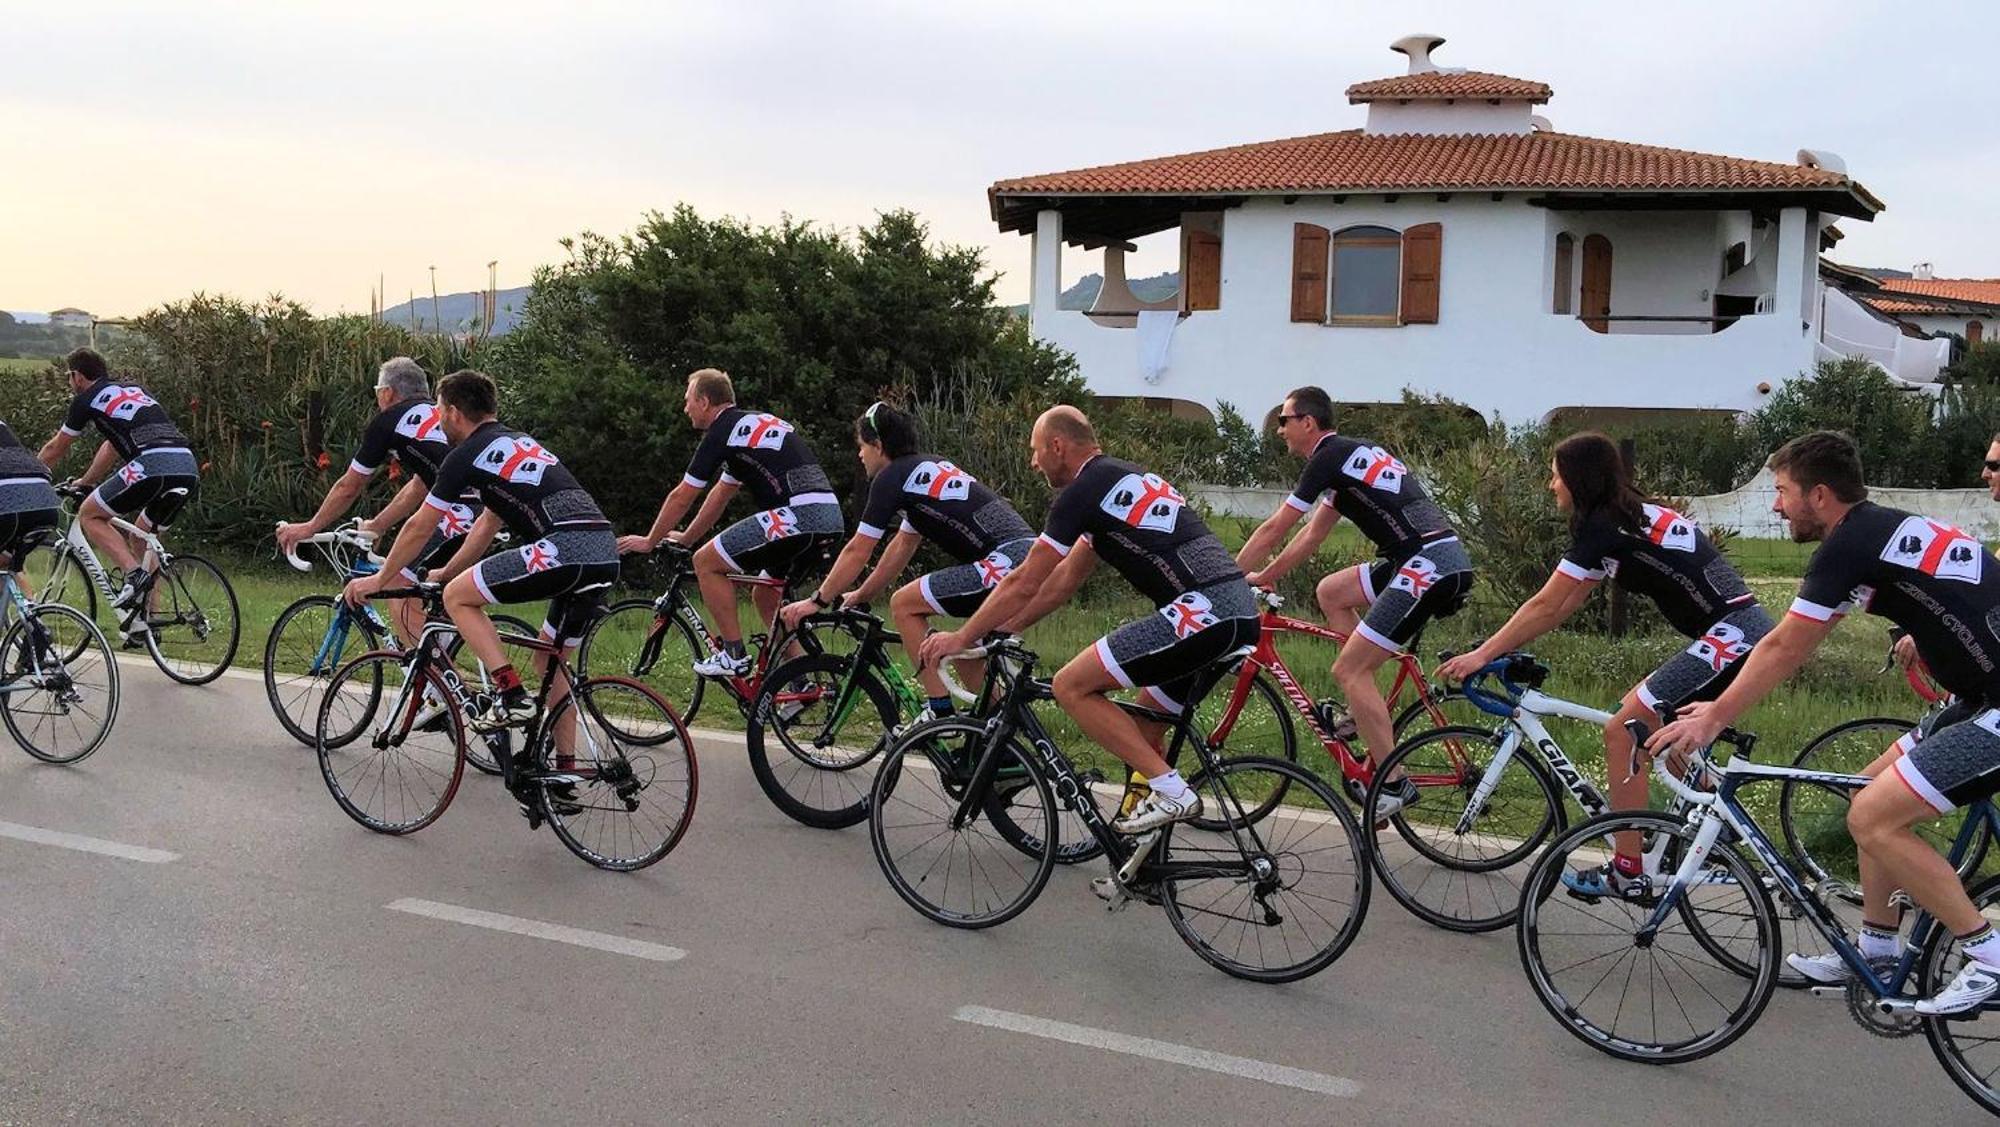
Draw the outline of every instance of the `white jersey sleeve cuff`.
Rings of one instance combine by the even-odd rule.
[[[1285,496],[1285,505],[1301,513],[1309,512],[1313,506],[1313,501],[1302,500],[1294,494]]]
[[[79,430],[70,428],[66,424],[59,428],[61,434],[73,438],[79,436],[82,432]]]
[[[740,480],[730,473],[725,470],[720,476],[719,480],[720,484],[734,486],[741,484]]]
[[[878,540],[883,537],[885,530],[866,522],[858,522],[856,528],[856,535]]]
[[[1580,582],[1595,582],[1603,580],[1608,572],[1602,569],[1591,569],[1583,567],[1564,557],[1556,565],[1556,573]]]
[[[900,523],[899,531],[905,533],[917,533],[918,529],[914,525],[909,519],[905,518]]]
[[[1794,599],[1789,608],[1789,613],[1818,622],[1826,622],[1831,621],[1843,615],[1848,604],[1843,604],[1839,607],[1827,607],[1800,597]]]
[[[356,460],[350,462],[349,471],[365,477],[370,477],[376,472],[379,467],[367,466]]]
[[[705,480],[697,478],[691,474],[684,473],[683,480],[683,484],[696,489],[705,489],[709,483]]]
[[[424,499],[424,504],[429,507],[449,514],[455,508],[452,502],[442,499],[433,494],[427,493]]]
[[[1067,557],[1072,550],[1073,545],[1066,545],[1059,542],[1045,533],[1038,537],[1039,542],[1046,544],[1056,551],[1060,557]]]

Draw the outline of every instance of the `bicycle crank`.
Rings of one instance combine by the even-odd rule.
[[[1914,1013],[1915,1000],[1903,998],[1882,998],[1875,994],[1859,979],[1850,979],[1845,988],[1845,998],[1849,1014],[1860,1027],[1871,1035],[1887,1039],[1898,1039],[1911,1036],[1921,1029],[1923,1020]],[[1885,960],[1871,964],[1878,974],[1893,974],[1893,962]]]

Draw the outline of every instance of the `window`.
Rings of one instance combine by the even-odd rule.
[[[1967,323],[1964,335],[1964,339],[1968,345],[1975,345],[1981,343],[1983,336],[1983,323],[1979,320],[1972,320]]]
[[[1555,260],[1553,280],[1552,313],[1560,315],[1571,315],[1573,310],[1575,240],[1569,233],[1559,233],[1555,242]]]
[[[1395,324],[1398,320],[1402,262],[1402,235],[1387,228],[1367,226],[1344,229],[1332,238],[1329,278],[1331,295],[1331,321],[1338,323],[1372,323]]]

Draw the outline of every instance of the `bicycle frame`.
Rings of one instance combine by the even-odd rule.
[[[1533,749],[1573,798],[1592,817],[1610,810],[1609,802],[1558,745],[1542,722],[1541,717],[1559,717],[1608,725],[1614,714],[1557,698],[1536,689],[1522,689],[1509,712],[1502,714],[1489,703],[1490,695],[1475,689],[1468,691],[1468,698],[1485,710],[1503,716],[1505,732],[1498,749],[1475,788],[1458,823],[1457,833],[1470,832],[1474,812],[1481,810],[1499,784],[1502,774],[1513,756],[1525,744]],[[1417,776],[1420,785],[1447,785],[1456,780],[1446,778]]]
[[[34,606],[27,598],[11,572],[0,571],[0,635],[4,635],[10,624],[10,615],[18,615],[20,621],[27,624],[32,643],[30,651],[35,667],[26,677],[18,681],[0,681],[0,695],[7,695],[19,691],[40,688],[39,679],[47,675],[43,668],[44,650],[48,649],[46,632],[34,615]]]
[[[60,593],[66,582],[64,561],[73,558],[89,579],[107,597],[115,597],[118,589],[99,559],[74,511],[70,511],[68,525],[56,549],[57,559],[48,585]],[[139,538],[146,546],[145,556],[149,556],[156,561],[155,571],[164,569],[171,557],[157,534],[121,517],[112,516],[110,524],[121,533]]]
[[[643,645],[633,673],[643,676],[658,659],[667,618],[678,618],[694,632],[698,640],[712,652],[720,647],[717,639],[685,593],[684,587],[691,574],[685,556],[670,560],[666,590],[653,602],[659,620]],[[751,673],[713,679],[735,700],[739,710],[747,708],[761,690],[763,679],[773,663],[773,654],[781,653],[792,638],[778,619],[767,625],[771,634],[754,636],[749,640],[758,649]],[[762,587],[784,592],[788,586],[787,580],[731,573],[728,578],[735,586],[751,588]]]

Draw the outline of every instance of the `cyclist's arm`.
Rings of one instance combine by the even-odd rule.
[[[369,476],[350,468],[341,477],[327,492],[321,505],[312,517],[304,523],[303,535],[309,535],[325,528],[328,524],[348,510],[370,480]]]
[[[361,526],[363,530],[378,536],[404,522],[422,506],[426,490],[421,478],[412,475],[410,479],[387,505],[372,518],[363,522]]]
[[[1047,541],[1037,541],[1026,559],[997,584],[979,608],[956,632],[962,639],[973,640],[1004,625],[1011,627],[1034,594],[1050,577],[1063,557]]]
[[[682,531],[681,543],[690,544],[701,541],[718,522],[723,512],[740,488],[740,483],[723,478],[712,487],[697,514]]]
[[[1483,664],[1530,642],[1567,620],[1583,604],[1598,581],[1577,578],[1560,571],[1551,574],[1544,587],[1519,607],[1503,626],[1496,631],[1471,655]]]
[[[379,590],[393,582],[401,581],[400,572],[405,568],[411,567],[419,558],[432,530],[423,521],[410,521],[405,523],[386,556],[380,570],[374,577],[373,588]]]
[[[495,537],[502,529],[502,519],[490,509],[481,513],[450,560],[431,577],[435,581],[446,582],[470,568],[486,555]],[[398,536],[398,545],[408,538],[410,529],[421,527],[424,522],[414,521],[405,523],[404,532]]]
[[[1260,580],[1268,586],[1316,553],[1340,519],[1339,513],[1332,505],[1318,504],[1308,519],[1306,525],[1261,573]]]
[[[680,522],[703,490],[684,481],[676,484],[665,498],[654,521],[644,536],[649,547],[656,547]]]
[[[1253,531],[1236,557],[1237,565],[1247,572],[1254,571],[1269,560],[1286,534],[1295,526],[1302,514],[1300,510],[1282,501],[1275,511]]]
[[[1004,626],[1011,633],[1020,633],[1068,601],[1095,569],[1098,560],[1088,539],[1081,539],[1067,557],[1063,558],[1044,582],[1030,589],[1026,603]]]
[[[107,478],[118,461],[116,448],[108,440],[101,443],[83,474],[77,479],[80,484],[93,486]]]
[[[43,464],[53,470],[67,453],[73,443],[75,436],[60,430],[51,436],[40,450],[38,456]]]
[[[913,531],[901,531],[893,538],[868,576],[853,592],[855,602],[873,602],[907,567],[922,542],[922,535]]]
[[[850,538],[813,594],[822,605],[832,605],[849,588],[865,567],[877,544],[876,538],[856,534]]]

